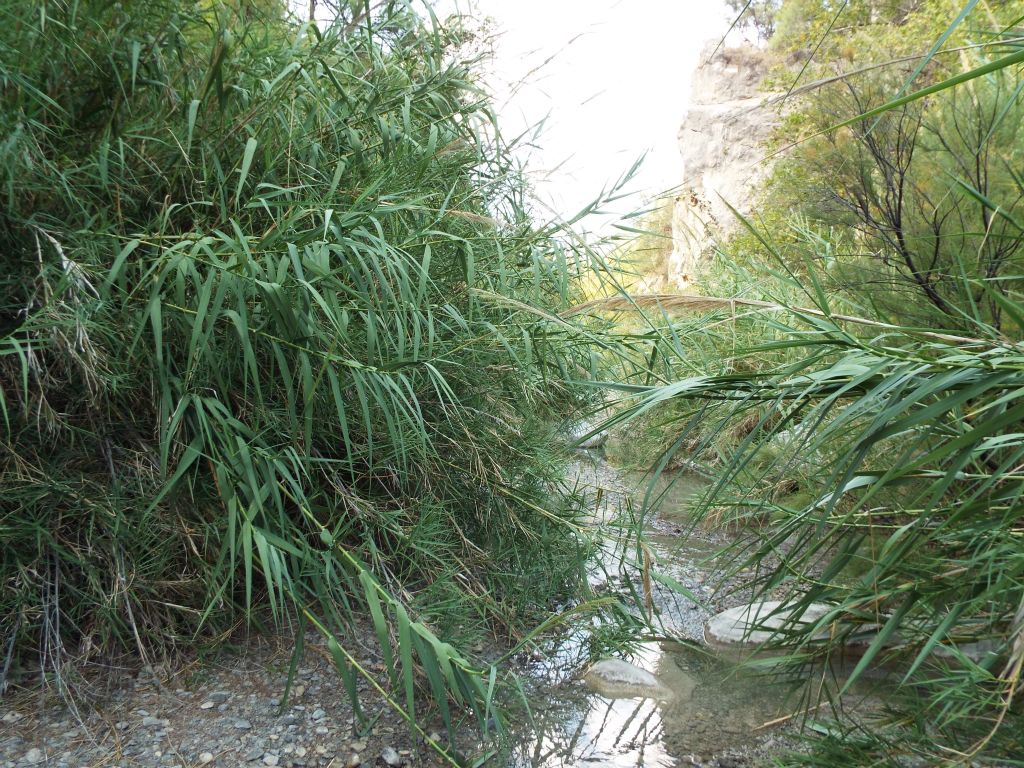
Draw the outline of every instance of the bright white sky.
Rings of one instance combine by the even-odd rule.
[[[688,103],[691,75],[705,42],[722,38],[732,20],[722,0],[429,0],[440,19],[455,11],[493,18],[500,33],[491,83],[505,136],[511,138],[542,122],[543,128],[525,157],[537,193],[561,218],[571,218],[618,180],[646,152],[646,159],[634,180],[626,189],[637,194],[604,209],[620,215],[633,211],[658,194],[683,183],[683,171],[676,136]],[[615,219],[611,216],[587,220],[586,228],[599,229]],[[301,15],[308,6],[305,0],[289,0]]]
[[[676,134],[688,104],[691,75],[705,41],[721,39],[731,20],[722,0],[448,0],[437,5],[440,17],[452,6],[465,11],[473,6],[494,19],[500,31],[492,84],[505,136],[515,135],[547,118],[528,165],[538,192],[564,219],[572,216],[625,173],[644,152],[648,153],[636,181],[628,187],[649,198],[684,181]],[[616,204],[612,209],[621,214],[637,209],[643,202],[640,196]]]

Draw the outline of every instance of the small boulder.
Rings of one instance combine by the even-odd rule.
[[[587,449],[594,449],[602,447],[607,440],[607,432],[600,432],[584,439],[584,437],[593,431],[593,425],[585,421],[577,424],[571,428],[569,433],[571,440],[575,443],[578,448]]]
[[[995,657],[999,650],[999,643],[993,640],[982,640],[978,641],[951,645],[939,644],[932,650],[935,656],[946,660],[955,661],[965,659],[977,665],[989,657]]]
[[[781,601],[764,601],[735,607],[715,615],[705,625],[705,639],[709,645],[717,647],[754,647],[772,638],[778,630],[795,630],[802,624],[812,624],[832,610],[831,606],[821,603],[812,603],[796,616],[796,609],[784,608]],[[825,631],[821,637],[828,637]]]
[[[586,685],[595,692],[608,698],[642,698],[669,699],[673,695],[671,689],[660,681],[655,675],[634,665],[619,659],[605,659],[594,664],[588,671],[583,679]]]

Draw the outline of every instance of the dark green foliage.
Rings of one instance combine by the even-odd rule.
[[[372,606],[381,640],[407,668],[417,656],[438,702],[452,695],[484,716],[490,695],[464,661],[434,633],[527,621],[549,596],[576,586],[586,551],[574,532],[572,503],[559,495],[550,423],[583,402],[559,381],[591,364],[566,323],[550,324],[543,316],[574,297],[573,255],[524,221],[521,186],[464,54],[471,32],[389,1],[322,31],[290,21],[279,3],[127,2],[115,3],[3,3],[0,18],[0,509],[1,635],[22,653],[48,648],[47,672],[140,643],[147,652],[217,635],[243,615],[306,615],[329,633],[344,671],[351,601]],[[412,672],[392,682],[412,690]]]

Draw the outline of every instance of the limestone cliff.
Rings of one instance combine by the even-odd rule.
[[[683,191],[675,200],[672,219],[673,250],[668,262],[668,282],[672,288],[685,289],[695,281],[700,259],[720,236],[728,232],[739,223],[724,201],[743,213],[748,213],[756,186],[766,173],[763,144],[775,123],[775,113],[760,106],[767,95],[758,88],[769,66],[765,54],[753,46],[722,48],[712,55],[715,45],[711,43],[701,54],[699,67],[693,77],[690,105],[678,134],[680,150],[684,163]]]

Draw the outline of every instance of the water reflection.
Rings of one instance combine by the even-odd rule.
[[[578,683],[568,682],[547,691],[554,701],[537,701],[533,737],[520,745],[509,763],[516,768],[559,768],[584,765],[616,766],[675,766],[683,756],[706,756],[753,742],[765,734],[767,725],[800,709],[802,698],[798,689],[782,681],[770,681],[687,646],[651,643],[644,646],[635,662],[655,675],[674,692],[673,698],[663,701],[636,698],[611,699],[589,692]]]
[[[514,768],[565,768],[572,766],[646,767],[665,768],[681,765],[758,741],[772,725],[800,712],[807,705],[807,677],[801,686],[760,676],[692,646],[675,643],[646,643],[631,661],[657,676],[675,694],[666,701],[638,698],[610,698],[588,691],[577,678],[590,654],[592,635],[579,627],[572,633],[553,640],[531,666],[530,675],[537,684],[530,697],[533,722],[517,734],[515,749],[508,764]],[[644,521],[650,547],[662,572],[691,591],[700,604],[655,583],[651,595],[654,612],[668,635],[700,642],[711,588],[703,583],[721,541],[713,536],[684,535],[687,501],[704,485],[700,479],[685,477],[659,489],[666,491],[657,515]],[[619,473],[597,457],[582,456],[575,469],[581,486],[602,489],[593,510],[596,523],[605,523],[642,506],[647,479]],[[609,536],[591,582],[619,591],[628,581],[637,584],[636,557],[631,566],[623,563],[624,547],[630,547],[629,537]]]
[[[559,768],[589,764],[626,768],[630,766],[652,766],[669,768],[676,765],[675,759],[667,752],[662,738],[663,723],[658,703],[649,699],[607,699],[597,696],[591,696],[579,702],[580,706],[570,711],[552,710],[538,716],[538,735],[533,743],[525,745],[513,758],[511,765],[523,768]]]

